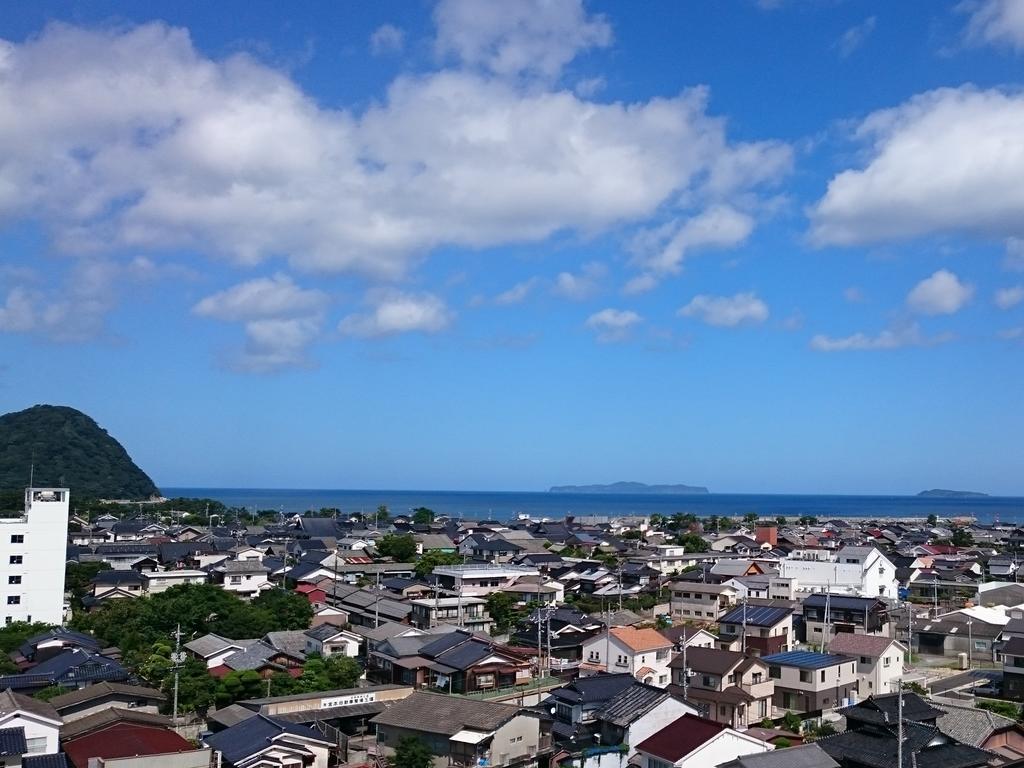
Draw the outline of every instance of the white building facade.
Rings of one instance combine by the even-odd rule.
[[[794,580],[796,584],[796,598],[803,599],[801,594],[830,591],[830,593],[872,597],[898,598],[898,582],[894,564],[873,547],[845,547],[834,553],[815,552],[813,557],[803,558],[792,555],[782,559],[778,563],[780,577]],[[826,555],[828,559],[817,559]]]
[[[14,622],[43,622],[56,625],[62,624],[64,619],[64,585],[69,504],[69,490],[65,488],[28,488],[25,492],[24,510],[18,515],[0,518],[0,605],[5,625]]]

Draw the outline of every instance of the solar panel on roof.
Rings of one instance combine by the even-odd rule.
[[[792,651],[783,653],[775,654],[762,657],[762,661],[771,664],[777,664],[816,669],[832,666],[847,661],[847,657],[843,656],[806,651]]]

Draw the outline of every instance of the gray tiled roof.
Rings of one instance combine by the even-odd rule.
[[[378,725],[393,726],[420,732],[450,736],[463,729],[469,729],[486,732],[493,731],[519,713],[519,707],[506,704],[435,694],[418,691],[393,705],[370,721]]]
[[[27,747],[25,738],[24,727],[18,727],[4,728],[0,729],[0,757],[20,756],[27,752]]]
[[[625,689],[609,700],[605,704],[597,713],[598,718],[623,728],[641,717],[670,696],[663,689],[637,682]]]
[[[839,764],[815,743],[809,743],[788,748],[743,756],[733,761],[722,764],[721,768],[839,768]]]
[[[980,747],[993,731],[1014,726],[1017,722],[989,711],[967,706],[958,706],[944,703],[935,707],[945,713],[936,719],[936,723],[941,730],[965,744]]]
[[[46,702],[7,689],[0,693],[0,715],[5,715],[19,710],[32,713],[45,718],[59,722],[61,718],[53,706]]]

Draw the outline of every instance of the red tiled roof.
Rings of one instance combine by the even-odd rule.
[[[65,741],[62,746],[69,760],[75,768],[88,768],[90,757],[96,757],[106,759],[174,753],[195,750],[194,745],[174,732],[165,728],[121,722],[77,738]]]
[[[727,728],[725,724],[715,722],[690,714],[685,714],[638,745],[637,749],[672,763],[676,762],[696,749]]]

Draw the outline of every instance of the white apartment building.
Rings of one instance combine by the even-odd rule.
[[[800,594],[829,591],[833,594],[842,594],[873,597],[897,598],[898,586],[895,565],[874,547],[845,547],[834,553],[827,553],[827,559],[819,559],[825,554],[819,550],[809,557],[799,557],[798,551],[778,562],[779,577],[796,580],[799,600]]]
[[[62,624],[64,619],[64,585],[67,533],[69,514],[69,490],[65,488],[28,488],[25,492],[24,511],[0,519],[0,608],[6,625],[16,621]]]
[[[524,577],[539,577],[540,571],[534,567],[512,565],[464,564],[462,565],[438,566],[433,569],[433,579],[442,589],[472,597],[484,597],[504,586],[509,585]]]

